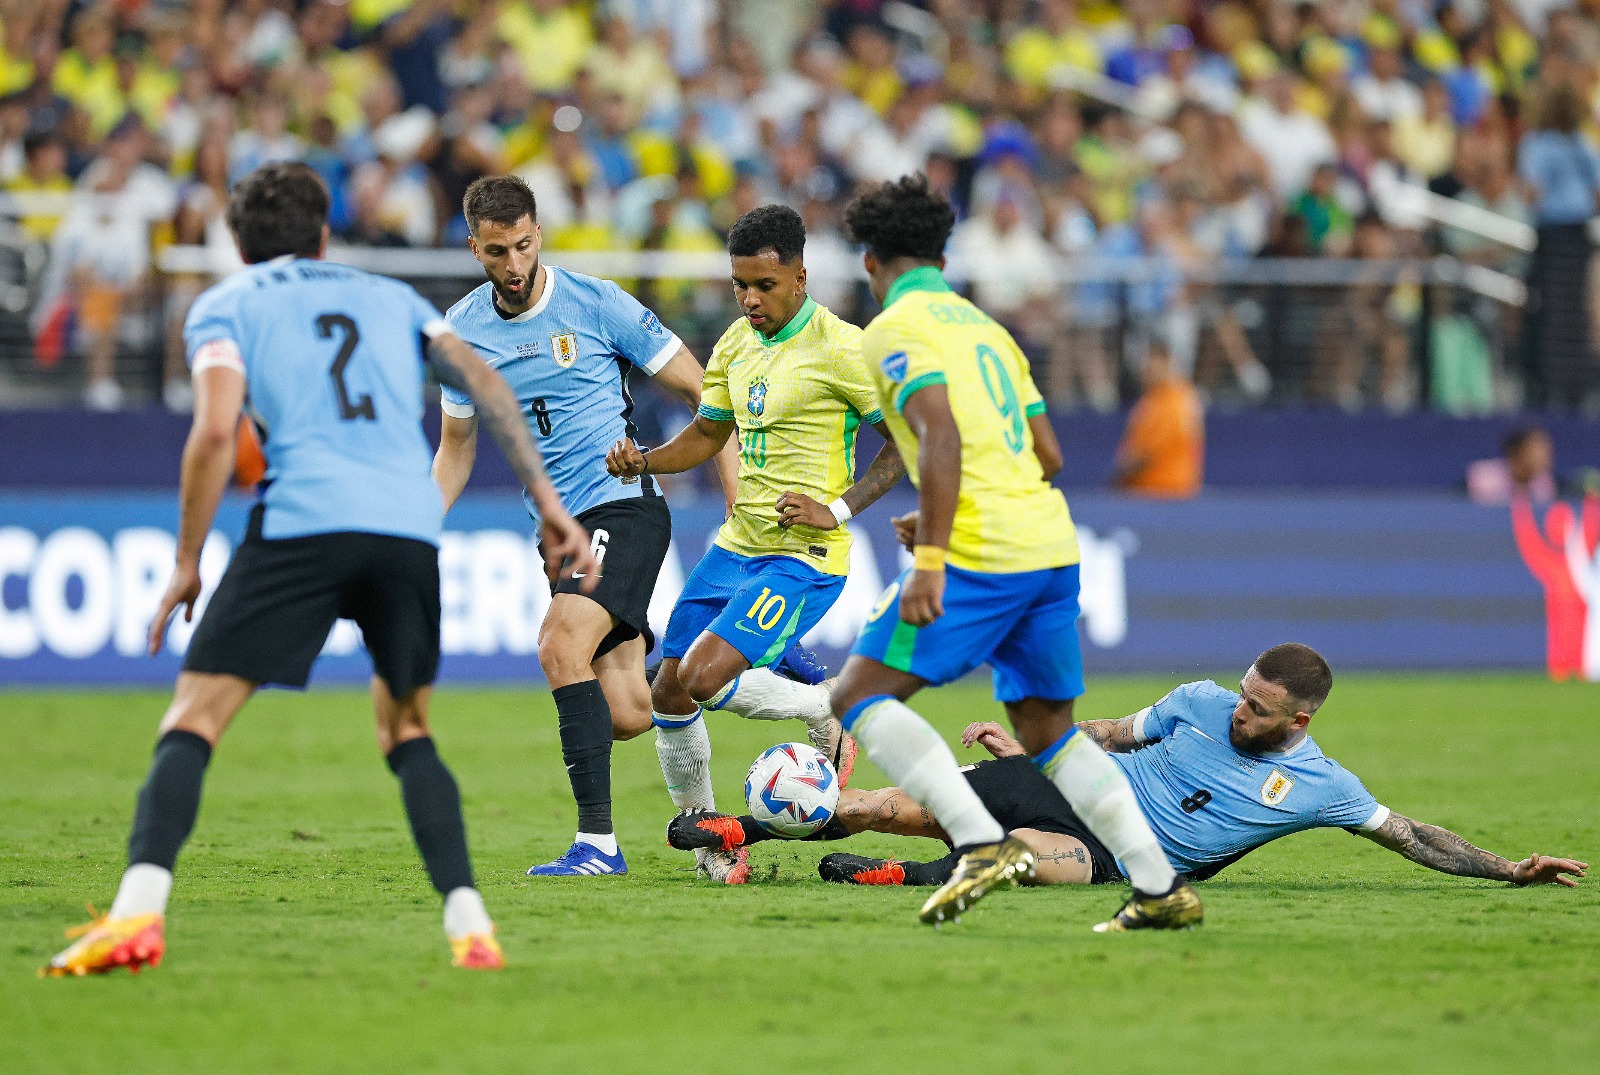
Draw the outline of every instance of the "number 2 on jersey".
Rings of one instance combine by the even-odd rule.
[[[315,324],[319,338],[332,339],[337,328],[343,336],[330,372],[337,396],[341,420],[348,421],[359,419],[376,421],[375,408],[371,394],[363,394],[359,400],[352,402],[344,379],[345,371],[360,340],[360,333],[353,319],[343,313],[325,313],[316,317]]]
[[[1020,453],[1024,447],[1026,426],[1021,405],[1012,381],[997,353],[989,345],[980,344],[977,348],[977,360],[985,387],[992,402],[1008,424],[1005,434],[1005,440],[1008,448],[1014,454]]]

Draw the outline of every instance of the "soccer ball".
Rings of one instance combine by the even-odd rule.
[[[829,822],[837,809],[840,793],[837,775],[832,765],[820,751],[806,743],[787,743],[775,746],[762,753],[749,768],[745,784],[745,794],[750,813],[761,827],[778,836],[800,838],[814,833]]]

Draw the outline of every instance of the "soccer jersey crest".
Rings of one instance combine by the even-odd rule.
[[[1267,806],[1276,806],[1282,803],[1291,789],[1294,783],[1293,779],[1285,774],[1279,769],[1273,768],[1262,786],[1260,792],[1261,801]]]
[[[570,368],[576,359],[578,353],[576,332],[567,332],[560,334],[552,334],[551,339],[553,356],[557,364],[563,368]]]
[[[894,383],[899,383],[904,380],[908,370],[908,354],[904,351],[896,351],[885,357],[880,364],[885,375]]]
[[[747,406],[749,413],[755,417],[759,417],[763,414],[765,401],[768,389],[765,379],[758,379],[750,385]]]

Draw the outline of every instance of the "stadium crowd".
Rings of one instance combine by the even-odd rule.
[[[208,276],[156,273],[158,251],[170,244],[209,246],[222,263],[234,257],[223,215],[230,183],[266,160],[300,158],[327,181],[338,240],[370,247],[460,247],[466,235],[460,196],[476,176],[514,171],[534,188],[549,250],[715,252],[738,215],[769,200],[801,208],[811,234],[806,256],[816,300],[858,320],[870,311],[838,214],[857,184],[924,170],[959,208],[950,270],[1032,353],[1052,404],[1111,410],[1133,395],[1152,341],[1209,397],[1484,412],[1522,405],[1595,408],[1600,402],[1588,269],[1600,160],[1590,141],[1600,103],[1600,3],[1541,0],[1218,0],[593,0],[113,0],[0,1],[0,178],[15,225],[0,243],[0,318],[28,319],[25,361],[0,364],[0,397],[25,378],[66,380],[64,359],[84,355],[84,402],[106,410],[125,405],[131,383],[117,353],[161,354],[164,401],[180,411],[190,399],[177,329]],[[721,279],[643,279],[627,285],[689,340],[710,342],[733,315]],[[1509,245],[1395,193],[1417,187],[1486,212],[1531,240]],[[1316,280],[1241,271],[1271,257],[1387,261],[1384,273],[1341,260]],[[1438,253],[1478,268],[1479,286],[1445,286],[1423,270]]]

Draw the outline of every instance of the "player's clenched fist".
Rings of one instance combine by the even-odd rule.
[[[914,570],[909,575],[901,591],[899,604],[901,621],[916,627],[925,627],[943,615],[943,596],[946,576],[943,571]]]
[[[645,473],[647,466],[645,455],[634,443],[631,439],[625,438],[615,443],[607,452],[606,463],[609,473],[617,477],[635,477]]]
[[[823,530],[831,530],[840,525],[831,508],[801,493],[786,490],[776,501],[779,517],[779,526],[786,529],[799,523]]]

